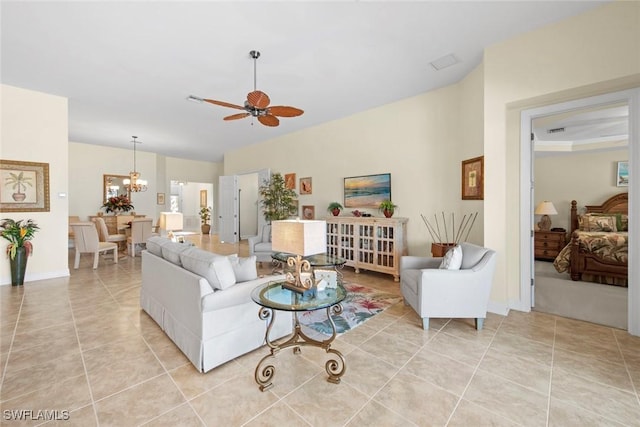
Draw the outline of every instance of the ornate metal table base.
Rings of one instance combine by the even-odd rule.
[[[261,391],[265,391],[272,387],[272,380],[275,373],[275,366],[271,364],[262,365],[269,359],[274,358],[282,350],[293,346],[293,353],[298,355],[301,351],[301,346],[312,346],[324,349],[326,353],[331,353],[336,358],[330,358],[325,364],[325,368],[328,375],[327,381],[332,383],[339,384],[346,370],[346,363],[343,355],[337,350],[331,348],[331,343],[336,339],[336,328],[331,315],[338,315],[342,313],[342,305],[339,303],[326,308],[326,313],[332,328],[332,335],[325,340],[321,341],[316,340],[306,335],[302,330],[298,318],[298,313],[294,312],[294,332],[281,343],[275,343],[269,340],[270,331],[275,319],[275,313],[273,309],[262,307],[259,312],[259,316],[261,320],[267,320],[267,328],[265,336],[266,343],[270,349],[270,353],[261,359],[256,368],[255,373],[255,379],[258,384]]]

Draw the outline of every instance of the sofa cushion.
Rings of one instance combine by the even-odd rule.
[[[457,245],[450,249],[449,249],[443,258],[441,263],[439,267],[441,269],[455,270],[459,270],[462,264],[463,253],[460,245]]]
[[[247,258],[242,257],[238,257],[236,253],[236,255],[231,255],[228,257],[231,263],[232,267],[234,271],[236,283],[239,283],[257,279],[258,277],[256,264],[257,258],[256,256],[251,256]]]
[[[180,254],[181,261],[182,265],[185,269],[205,278],[214,289],[223,290],[235,284],[236,280],[232,265],[228,257],[220,255],[193,247],[191,247]]]
[[[189,248],[190,246],[181,243],[169,241],[162,244],[162,255],[164,259],[177,265],[182,266],[180,258],[180,254]]]
[[[146,249],[151,253],[157,256],[162,257],[162,247],[166,242],[170,242],[170,240],[166,238],[158,236],[153,236],[148,239],[146,245]]]

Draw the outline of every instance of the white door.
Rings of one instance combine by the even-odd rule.
[[[237,197],[238,191],[238,183],[237,176],[219,176],[219,187],[218,216],[219,238],[221,242],[230,243],[238,243],[238,201]]]

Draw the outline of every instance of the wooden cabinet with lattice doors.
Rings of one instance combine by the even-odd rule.
[[[327,253],[344,258],[347,266],[352,266],[357,274],[361,269],[391,274],[394,276],[394,280],[399,281],[399,275],[400,257],[407,254],[406,231],[407,218],[383,218],[333,217],[328,217],[327,222]]]

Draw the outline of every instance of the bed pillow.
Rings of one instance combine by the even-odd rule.
[[[462,261],[462,249],[460,245],[457,245],[452,248],[448,250],[443,259],[439,267],[440,269],[457,270],[461,269]]]
[[[616,215],[604,214],[585,214],[584,217],[586,231],[597,232],[617,232],[617,220]]]

